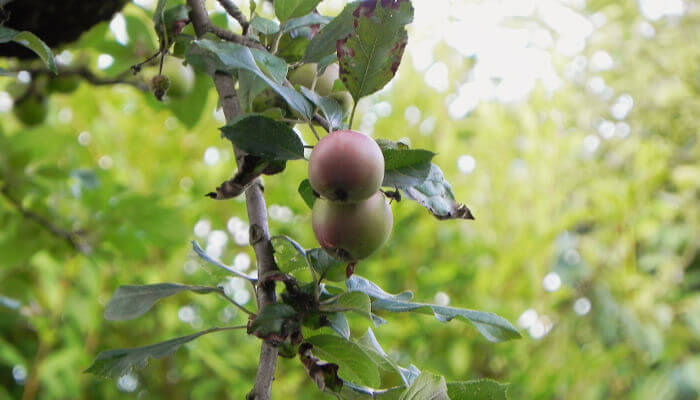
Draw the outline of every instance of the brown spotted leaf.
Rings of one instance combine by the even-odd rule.
[[[354,30],[346,37],[337,41],[336,49],[340,67],[340,77],[351,94],[356,101],[381,89],[393,78],[401,61],[407,41],[407,34],[405,25],[411,22],[413,17],[413,8],[409,0],[364,0],[353,13]]]

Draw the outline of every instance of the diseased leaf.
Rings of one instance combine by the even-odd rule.
[[[53,53],[49,47],[40,39],[34,34],[28,31],[19,31],[0,25],[0,44],[12,41],[21,45],[33,51],[47,66],[54,74],[58,74],[58,71]]]
[[[342,128],[343,109],[337,101],[331,98],[319,96],[316,92],[302,86],[301,90],[304,95],[308,99],[319,108],[323,117],[328,121],[330,130],[333,131]]]
[[[200,294],[204,294],[221,291],[218,287],[196,286],[185,285],[174,283],[161,283],[149,285],[136,285],[122,286],[118,288],[108,303],[103,317],[108,320],[127,320],[136,318],[146,313],[158,301],[163,298],[168,297],[183,291],[190,291]]]
[[[281,272],[288,273],[304,268],[307,266],[305,250],[296,242],[287,236],[275,236],[270,239],[274,250],[274,257]]]
[[[406,197],[417,202],[421,205],[426,208],[438,219],[474,219],[473,215],[467,206],[456,201],[450,185],[446,180],[440,168],[434,164],[430,164],[430,170],[428,175],[422,183],[408,186],[400,184],[395,185],[405,193]]]
[[[507,400],[508,398],[507,394],[508,384],[502,384],[492,380],[486,379],[461,382],[453,382],[447,383],[447,389],[450,400]]]
[[[370,281],[357,275],[354,275],[346,281],[347,291],[360,291],[375,299],[372,304],[372,310],[385,310],[395,312],[417,311],[426,314],[433,314],[439,322],[448,322],[455,318],[471,322],[487,340],[496,342],[519,338],[521,337],[520,333],[505,319],[493,313],[413,302],[408,301],[412,298],[412,292],[406,292],[396,295],[389,294]]]
[[[236,197],[241,194],[254,183],[256,178],[260,176],[270,164],[270,162],[254,155],[247,154],[243,156],[238,169],[234,177],[224,182],[216,188],[216,191],[208,193],[207,196],[213,199],[220,200],[224,200]]]
[[[298,192],[308,207],[312,209],[315,201],[316,201],[317,197],[314,193],[313,188],[312,188],[308,179],[305,179],[299,183]]]
[[[180,346],[214,330],[215,329],[209,329],[194,334],[169,340],[164,342],[136,348],[110,350],[99,353],[93,364],[83,372],[91,373],[98,376],[116,379],[126,374],[135,369],[140,369],[146,367],[149,358],[160,359],[172,355]]]
[[[283,341],[288,337],[299,332],[299,324],[296,320],[296,311],[290,306],[283,303],[274,303],[266,306],[258,315],[250,325],[248,332],[249,333],[266,340]]]
[[[252,27],[257,31],[263,34],[268,35],[274,34],[280,31],[280,24],[276,21],[265,18],[259,16],[255,16],[250,22],[250,26]]]
[[[239,70],[246,70],[251,72],[261,79],[285,100],[290,107],[306,118],[311,119],[313,110],[311,106],[304,96],[292,88],[281,85],[261,70],[258,66],[255,58],[250,48],[230,42],[206,39],[194,40],[188,48],[185,56],[188,63],[212,76],[218,71],[234,74]]]
[[[451,400],[448,396],[447,387],[444,377],[425,372],[423,372],[403,394],[400,398],[400,400]]]
[[[352,2],[347,4],[341,13],[332,20],[314,36],[306,49],[303,59],[306,62],[319,62],[325,57],[336,52],[336,45],[338,40],[345,37],[353,31],[353,21],[352,14],[357,9],[359,2]]]
[[[327,389],[333,392],[339,392],[343,386],[343,382],[338,376],[338,371],[339,367],[337,364],[324,362],[315,357],[312,352],[313,346],[308,343],[303,343],[299,349],[299,356],[301,361],[311,378],[320,390],[324,391]]]
[[[223,136],[231,141],[237,147],[249,154],[269,160],[278,161],[300,159],[304,157],[303,143],[299,137],[288,125],[260,115],[248,114],[231,121],[221,129]]]
[[[295,18],[303,16],[313,11],[320,2],[320,0],[275,0],[274,2],[275,14],[280,21],[286,21],[291,18]]]
[[[396,0],[388,1],[369,0],[361,2],[352,15],[354,29],[345,37],[337,41],[337,52],[340,68],[340,77],[348,90],[356,101],[379,90],[391,80],[395,74],[401,61],[408,37],[405,25],[411,22],[413,17],[413,8],[409,0]]]
[[[342,379],[365,386],[376,387],[380,384],[380,377],[377,367],[371,358],[356,344],[339,337],[330,335],[318,335],[307,339],[307,342],[313,345],[313,353],[320,358],[339,366],[338,374]]]

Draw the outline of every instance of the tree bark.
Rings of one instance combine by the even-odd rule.
[[[258,270],[258,277],[262,278],[268,272],[278,270],[274,259],[267,221],[267,211],[260,181],[256,180],[245,192],[247,210],[250,227],[250,242],[254,249]],[[277,348],[267,342],[263,342],[254,387],[246,396],[246,400],[269,400],[271,395],[271,387],[277,362]],[[214,83],[219,96],[226,120],[229,121],[241,114],[233,79],[230,75],[218,73],[214,77]],[[206,33],[210,25],[210,21],[202,0],[188,0],[188,4],[191,9],[191,17],[197,36],[201,36]],[[276,301],[276,297],[274,283],[265,284],[264,280],[259,279],[259,283],[256,287],[256,296],[259,310]],[[240,165],[244,152],[234,148],[236,162]]]

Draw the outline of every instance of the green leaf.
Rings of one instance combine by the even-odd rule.
[[[377,340],[371,328],[368,328],[367,332],[360,338],[356,341],[374,361],[377,366],[382,370],[395,373],[404,380],[404,384],[408,386],[413,383],[404,378],[401,367],[391,358],[387,355]]]
[[[320,311],[325,312],[344,312],[351,311],[368,318],[371,319],[371,303],[370,299],[366,294],[359,292],[347,292],[340,295],[335,302],[328,304],[322,304],[320,307]]]
[[[341,128],[343,115],[343,110],[339,103],[331,98],[320,96],[315,92],[303,86],[300,88],[305,97],[310,100],[313,104],[317,106],[326,120],[328,121],[330,130],[332,131]]]
[[[287,76],[288,66],[286,62],[282,59],[273,55],[268,52],[259,49],[251,48],[251,52],[259,67],[278,84],[282,84]]]
[[[291,88],[283,86],[267,75],[258,67],[256,60],[250,48],[234,43],[218,40],[202,39],[193,41],[187,50],[185,58],[188,63],[212,76],[218,71],[234,74],[239,70],[246,70],[251,72],[261,79],[285,100],[290,107],[306,118],[311,118],[313,109],[303,95]]]
[[[320,358],[326,361],[337,364],[339,367],[338,375],[343,379],[355,383],[376,388],[380,383],[380,377],[377,367],[371,358],[357,344],[345,340],[339,337],[331,335],[317,335],[306,340],[313,345],[313,353]]]
[[[283,24],[281,28],[281,32],[286,33],[306,26],[313,25],[326,25],[331,19],[327,17],[320,15],[316,13],[312,13],[298,18],[291,19],[287,21]]]
[[[345,279],[346,275],[346,264],[332,257],[324,250],[320,248],[315,248],[307,251],[307,254],[312,267],[317,274],[325,279],[333,281],[341,281]]]
[[[274,34],[280,31],[280,24],[276,21],[272,20],[262,17],[256,15],[250,22],[250,26],[254,28],[257,31],[263,34],[268,35]]]
[[[385,171],[389,171],[410,168],[415,168],[419,169],[429,163],[436,154],[428,150],[416,149],[383,149],[382,152],[384,156],[385,164]]]
[[[270,239],[274,250],[274,256],[280,270],[285,273],[289,273],[306,267],[307,266],[305,250],[296,242],[287,236],[275,236]]]
[[[274,0],[275,13],[280,21],[286,21],[291,18],[295,18],[303,16],[313,11],[320,2],[320,0]]]
[[[0,43],[5,43],[11,41],[15,42],[31,50],[41,58],[41,59],[54,74],[58,74],[58,72],[54,56],[52,51],[44,42],[31,32],[25,31],[18,31],[0,25]]]
[[[394,295],[388,293],[369,280],[358,275],[352,275],[345,283],[348,291],[358,291],[366,294],[375,299],[379,299],[395,301],[410,301],[413,297],[413,292],[407,291]]]
[[[304,179],[300,184],[298,188],[298,192],[302,198],[309,208],[313,209],[314,202],[315,202],[317,197],[314,193],[313,188],[312,188],[308,179]]]
[[[444,377],[425,372],[423,372],[403,394],[400,398],[400,400],[451,400],[448,396],[447,387]]]
[[[333,313],[328,315],[328,320],[330,328],[332,329],[342,337],[347,340],[351,339],[350,338],[350,330],[349,325],[344,313],[337,312],[339,313]]]
[[[149,358],[159,359],[170,356],[181,346],[201,336],[216,330],[216,327],[190,335],[169,340],[164,342],[136,348],[110,350],[99,353],[97,357],[92,364],[84,372],[107,378],[118,378],[128,373],[132,370],[146,367]]]
[[[395,312],[402,312],[415,311],[426,314],[433,314],[439,322],[448,322],[455,318],[471,322],[488,341],[496,342],[519,338],[521,337],[520,333],[505,319],[493,313],[413,302],[408,301],[412,298],[412,292],[404,292],[395,296],[387,293],[372,282],[357,275],[354,275],[346,281],[347,291],[360,291],[375,299],[372,305],[372,310],[385,310]]]
[[[285,338],[290,334],[290,329],[294,329],[298,328],[293,320],[296,316],[296,311],[289,305],[282,303],[274,303],[266,306],[253,321],[250,326],[249,332],[254,334],[259,337],[264,339],[268,339],[272,337],[277,338]]]
[[[508,398],[507,394],[508,384],[502,384],[492,380],[486,379],[461,382],[453,382],[447,383],[447,389],[450,400],[507,400]]]
[[[348,90],[356,101],[379,90],[391,80],[395,74],[401,61],[408,37],[404,26],[412,21],[413,15],[413,9],[409,0],[399,0],[391,2],[375,1],[362,2],[353,14],[354,29],[348,37],[339,40],[337,44],[337,52],[340,68],[340,77]]]
[[[122,286],[118,288],[108,303],[103,317],[108,320],[127,320],[136,318],[146,313],[158,301],[163,298],[168,297],[183,291],[191,291],[200,294],[204,294],[221,291],[218,287],[196,286],[185,285],[174,283],[161,283],[149,285],[136,285]]]
[[[248,114],[231,121],[221,129],[223,136],[230,140],[236,146],[247,153],[269,160],[278,161],[300,159],[304,158],[304,148],[301,140],[295,132],[288,125],[260,115]]]
[[[332,20],[314,36],[307,48],[303,59],[306,62],[318,62],[325,57],[336,52],[336,45],[338,40],[345,37],[353,31],[353,19],[352,14],[358,8],[359,2],[353,2],[346,5],[342,12]]]

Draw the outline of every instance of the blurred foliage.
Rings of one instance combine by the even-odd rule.
[[[390,88],[359,104],[362,112],[377,121],[371,128],[375,137],[397,140],[408,136],[413,147],[433,150],[458,199],[469,204],[477,220],[438,222],[413,202],[394,202],[395,226],[389,244],[355,270],[393,292],[415,290],[417,301],[448,301],[452,305],[491,311],[524,325],[525,340],[489,345],[470,325],[442,324],[427,316],[392,314],[387,325],[374,329],[379,342],[402,366],[411,363],[454,380],[489,378],[511,383],[510,395],[517,399],[696,399],[700,393],[700,151],[698,142],[700,118],[700,8],[688,0],[684,16],[645,22],[635,1],[590,0],[581,14],[604,16],[582,53],[584,62],[602,49],[613,57],[614,67],[597,72],[585,67],[563,75],[563,84],[555,93],[537,85],[527,100],[508,104],[484,102],[463,119],[452,120],[445,111],[451,97],[429,88],[407,57]],[[255,259],[246,243],[245,208],[241,199],[218,202],[202,197],[232,175],[232,151],[216,130],[223,123],[209,79],[194,75],[194,95],[164,105],[128,86],[91,86],[85,81],[72,94],[51,93],[45,122],[26,127],[7,109],[0,112],[0,185],[6,189],[0,203],[0,398],[145,398],[154,399],[243,398],[254,378],[260,341],[236,331],[213,334],[184,346],[178,353],[116,382],[81,373],[100,350],[154,343],[214,325],[245,323],[247,317],[214,297],[183,293],[159,304],[153,312],[132,322],[107,322],[101,317],[107,300],[119,285],[162,282],[213,285],[227,281],[223,274],[204,265],[190,250],[189,239],[222,249],[221,260],[248,270]],[[129,40],[120,45],[105,23],[97,26],[69,48],[75,63],[95,66],[100,54],[111,54],[114,62],[100,73],[113,78],[154,52],[157,45],[149,12],[131,4],[123,11]],[[296,189],[306,174],[305,162],[290,162],[284,174],[264,178],[272,233],[289,235],[308,247],[313,245],[309,210]],[[272,398],[321,398],[296,359],[280,359]],[[450,67],[449,94],[466,78],[473,63],[441,44],[434,55]],[[611,108],[622,93],[634,99],[632,111],[615,124]],[[15,94],[19,85],[13,78],[1,77],[0,101]],[[570,71],[577,60],[552,53],[558,71]],[[235,280],[227,283],[243,303],[247,288]],[[467,153],[477,164],[460,172],[457,161]],[[363,335],[367,322],[352,320],[353,336]],[[391,112],[378,116],[373,105],[389,101]],[[607,91],[591,90],[590,81],[602,77]],[[419,109],[418,119],[403,118],[410,106]],[[653,27],[653,37],[640,34],[640,26]],[[544,278],[562,282],[545,291]],[[157,72],[151,65],[141,72],[148,79]],[[4,70],[16,67],[15,60],[2,60]],[[309,131],[300,127],[307,144],[313,142]],[[48,225],[69,236],[52,233]]]

